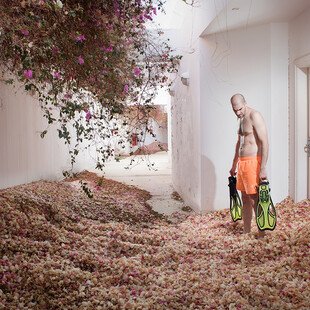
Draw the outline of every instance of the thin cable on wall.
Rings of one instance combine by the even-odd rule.
[[[216,21],[220,30],[220,33],[214,33],[211,38],[213,37],[215,46],[214,50],[211,56],[211,61],[208,65],[206,62],[206,59],[202,59],[201,65],[205,70],[206,72],[210,72],[212,75],[212,81],[216,80],[217,82],[232,85],[229,76],[229,60],[228,56],[232,53],[231,47],[231,43],[230,34],[228,27],[228,12],[229,14],[228,0],[224,0],[223,7],[226,3],[225,18],[225,23],[220,24],[219,13],[220,13],[215,0],[214,1],[214,5],[216,13]],[[211,87],[212,83],[205,83],[208,90],[210,102],[222,107],[226,105],[226,103],[220,101],[215,91],[214,87]],[[220,73],[214,69],[218,68],[226,58],[227,63],[226,67],[227,73],[227,78],[222,78]],[[219,40],[223,41],[222,47],[223,47],[222,51],[219,51],[220,44]]]
[[[220,28],[219,36],[223,34],[224,33],[226,33],[226,37],[223,36],[225,42],[227,47],[224,51],[220,52],[215,58],[218,48],[218,39],[217,41],[218,36],[217,33],[214,34],[216,47],[211,57],[217,64],[216,64],[211,67],[215,68],[219,66],[225,58],[227,58],[231,53],[231,44],[229,39],[228,30],[228,23],[227,19],[228,14],[227,9],[228,11],[228,0],[225,0],[226,4],[225,6],[226,8],[226,13],[225,20],[226,18],[225,30],[220,23],[219,16],[219,14],[216,3],[216,0],[214,0],[214,5],[216,13],[216,19],[218,26],[219,30]]]
[[[186,4],[191,6],[191,25],[189,42],[187,44],[189,45],[176,49],[178,50],[182,53],[188,54],[192,54],[196,51],[194,47],[197,42],[199,38],[199,36],[197,39],[193,40],[194,26],[194,8],[198,8],[200,5],[200,0],[193,0],[189,1],[181,0]]]
[[[227,47],[230,52],[227,56],[226,67],[226,71],[228,80],[230,80],[229,67],[229,60],[228,56],[232,53],[231,44],[230,38],[229,38],[228,21],[228,0],[226,0],[226,41]]]
[[[229,80],[228,56],[232,53],[231,46],[231,42],[229,37],[228,22],[228,0],[226,0],[225,21],[225,29],[223,28],[219,35],[215,33],[215,41],[216,47],[211,57],[212,61],[213,60],[212,64],[211,69],[214,75],[218,81],[227,83]],[[225,59],[226,61],[226,71],[227,77],[226,79],[218,77],[217,73],[212,69],[218,68]],[[226,47],[226,48],[217,55],[216,54],[219,44],[217,38],[221,35],[225,43]],[[219,22],[218,13],[217,16],[217,20],[219,28],[220,29],[222,28]],[[217,9],[215,0],[214,1],[215,8],[217,12]]]
[[[191,12],[191,29],[190,40],[190,44],[189,48],[188,53],[191,54],[195,52],[195,50],[192,45],[193,41],[193,32],[194,20],[193,16],[194,18],[194,8],[192,5]]]
[[[248,13],[246,27],[246,31],[248,29],[248,25],[251,11],[253,0],[251,0],[249,9]]]
[[[198,8],[200,4],[200,1],[198,0],[192,0],[193,5],[192,3],[191,7],[192,5],[191,12],[191,27],[190,42],[189,47],[187,51],[188,54],[192,54],[196,51],[194,47],[198,39],[197,39],[193,42],[194,23],[194,8]]]
[[[195,7],[199,6],[199,0],[182,0],[184,3],[193,7]]]

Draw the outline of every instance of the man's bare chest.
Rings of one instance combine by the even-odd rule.
[[[250,119],[245,117],[241,119],[240,118],[239,127],[239,132],[238,130],[239,135],[244,136],[246,136],[250,134],[253,134],[253,125]]]

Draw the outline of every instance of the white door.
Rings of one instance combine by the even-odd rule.
[[[307,81],[308,88],[307,105],[307,140],[304,149],[307,154],[307,198],[310,199],[310,68],[308,68]]]
[[[308,66],[306,67],[296,67],[296,74],[295,76],[296,80],[295,93],[296,91],[295,106],[295,120],[294,133],[295,137],[294,141],[295,155],[295,178],[294,182],[295,188],[295,193],[294,197],[297,202],[306,198],[307,197],[309,184],[308,179],[308,167],[307,163],[308,159],[307,155],[304,150],[307,142],[308,132],[308,127],[307,123],[308,115],[308,110],[307,108],[309,99],[309,95],[308,91],[309,85],[308,77],[309,73]]]

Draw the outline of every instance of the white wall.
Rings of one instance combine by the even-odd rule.
[[[174,31],[171,37],[171,42],[176,48],[176,54],[183,55],[178,76],[173,86],[175,92],[175,96],[171,98],[171,111],[172,115],[171,119],[172,149],[172,175],[173,185],[188,205],[189,205],[197,211],[201,211],[201,201],[202,171],[202,165],[208,165],[207,161],[202,162],[201,153],[201,134],[202,136],[200,121],[201,108],[200,89],[200,59],[199,48],[200,50],[199,36],[224,6],[225,2],[218,4],[212,0],[202,1],[197,7],[184,6],[182,13],[185,16],[182,28],[177,32]],[[180,80],[180,75],[185,72],[188,72],[190,77],[190,86],[184,86]],[[179,9],[178,14],[182,14]]]
[[[180,68],[180,72],[189,72],[191,77],[190,80],[190,87],[184,85],[178,80],[175,86],[176,92],[174,97],[172,97],[171,107],[172,119],[172,179],[174,187],[182,197],[187,204],[198,211],[200,207],[201,179],[200,154],[200,142],[199,95],[199,85],[198,74],[199,66],[196,55],[192,55],[192,57],[188,57],[188,62],[184,62]]]
[[[278,202],[289,195],[289,125],[288,106],[289,102],[288,87],[288,60],[289,56],[288,43],[288,24],[275,23],[270,25],[270,56],[271,78],[270,93],[271,97],[270,102],[270,146],[269,165],[270,171],[272,196],[274,201]]]
[[[157,136],[153,137],[152,135],[148,133],[146,134],[144,143],[146,146],[156,141],[163,143],[168,143],[168,132],[167,127],[164,127],[159,124],[159,123],[152,119],[151,121],[150,128],[151,126],[153,133]]]
[[[167,136],[168,142],[167,140],[168,146],[168,161],[171,167],[172,159],[172,131],[171,119],[172,121],[171,112],[171,97],[167,106],[166,105],[167,111]]]
[[[156,134],[156,140],[160,142],[169,144],[168,141],[171,138],[168,138],[168,133],[170,133],[170,128],[169,130],[170,125],[169,123],[170,119],[168,115],[171,114],[170,107],[170,96],[167,89],[165,88],[160,88],[157,95],[154,99],[154,106],[159,105],[165,113],[167,113],[167,127],[163,127],[155,121],[152,122],[152,126],[154,131]],[[148,135],[148,141],[146,144],[152,143],[155,140],[151,137],[153,136]]]
[[[306,184],[307,180],[306,175],[306,164],[307,158],[303,148],[307,140],[307,113],[306,100],[304,100],[306,88],[305,75],[297,66],[304,67],[310,67],[310,61],[308,60],[310,53],[310,42],[309,38],[310,20],[310,8],[292,21],[289,26],[290,40],[290,64],[289,69],[290,105],[289,103],[290,111],[289,119],[290,131],[290,155],[289,170],[290,174],[289,191],[291,196],[297,201],[305,199],[307,195],[306,188]]]
[[[19,85],[15,87],[0,82],[0,189],[41,179],[58,179],[62,178],[62,171],[70,168],[70,163],[67,146],[59,139],[56,130],[52,128],[47,134],[44,139],[41,139],[40,134],[46,127],[47,122],[43,117],[37,100],[23,91],[23,86]],[[94,165],[93,161],[89,159],[87,152],[85,152],[75,167],[76,170],[89,168]],[[86,160],[89,166],[85,165]]]

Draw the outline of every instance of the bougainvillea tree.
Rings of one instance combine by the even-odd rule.
[[[1,51],[0,55],[1,67],[15,76],[25,85],[25,89],[37,97],[48,121],[47,129],[40,134],[43,138],[51,124],[56,124],[59,136],[70,146],[71,163],[74,163],[81,147],[95,146],[97,167],[102,169],[106,160],[113,155],[113,145],[109,142],[112,134],[116,132],[114,119],[121,118],[123,123],[127,124],[125,112],[129,105],[136,105],[141,111],[140,115],[147,117],[152,108],[152,101],[158,88],[169,84],[167,75],[175,70],[178,57],[171,54],[171,49],[166,42],[159,40],[160,32],[149,32],[145,24],[152,19],[163,6],[162,0],[96,0],[92,1],[72,0],[0,0],[0,43]],[[141,118],[138,123],[132,123],[127,132],[128,137],[135,126],[141,126]],[[6,83],[13,83],[15,79],[6,79]]]

